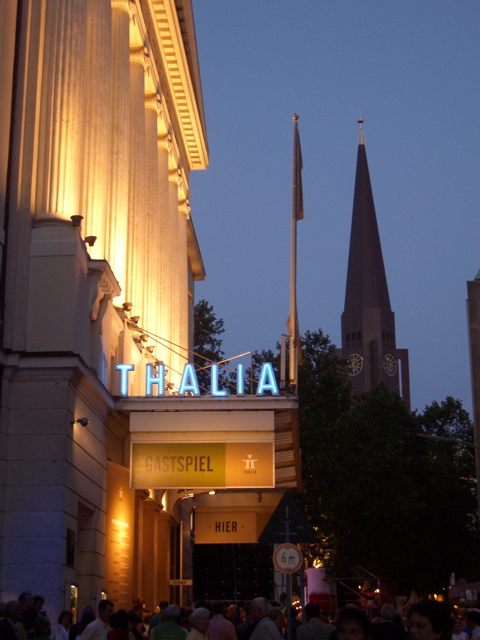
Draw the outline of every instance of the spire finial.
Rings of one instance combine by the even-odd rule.
[[[359,140],[358,144],[360,145],[364,145],[363,125],[364,119],[361,117],[358,118],[359,128],[360,126],[359,133]]]
[[[295,122],[298,121],[299,117],[297,113],[295,113],[292,117],[292,118]]]

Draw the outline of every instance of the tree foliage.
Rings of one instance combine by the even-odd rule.
[[[210,363],[219,363],[224,357],[224,353],[222,349],[222,339],[219,337],[225,332],[223,319],[217,318],[212,306],[206,300],[202,299],[194,306],[194,362],[197,373],[197,377],[202,393],[207,393],[210,389]]]
[[[299,372],[300,419],[304,492],[302,496],[305,510],[338,574],[354,576],[355,566],[364,566],[398,593],[408,594],[411,589],[428,594],[445,586],[452,571],[473,578],[478,538],[473,522],[476,505],[473,477],[474,471],[472,453],[460,442],[454,443],[418,438],[418,432],[453,437],[464,442],[472,442],[472,425],[460,402],[449,397],[439,405],[436,401],[419,416],[409,413],[400,398],[382,384],[352,401],[341,363],[327,337],[320,331],[306,333],[302,340],[304,365]]]

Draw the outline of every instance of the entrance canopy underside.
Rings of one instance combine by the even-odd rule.
[[[265,397],[238,396],[216,397],[207,396],[195,397],[168,396],[159,398],[155,397],[131,397],[116,400],[114,409],[130,414],[150,414],[158,412],[169,413],[169,424],[178,417],[178,432],[182,431],[182,418],[187,413],[191,416],[197,413],[214,412],[219,414],[237,412],[245,412],[246,429],[248,429],[249,413],[273,413],[274,417],[275,482],[275,489],[295,489],[301,492],[301,468],[299,438],[298,399],[294,397],[273,396]],[[132,425],[130,420],[130,429],[132,433]],[[152,432],[152,437],[157,432]]]

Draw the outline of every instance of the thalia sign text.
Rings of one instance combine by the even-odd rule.
[[[146,383],[145,396],[152,396],[154,387],[156,391],[156,396],[164,396],[166,387],[165,378],[165,364],[158,364],[158,376],[154,375],[153,365],[146,364]],[[257,397],[269,392],[273,395],[280,395],[275,377],[272,363],[263,363],[260,372],[256,393]],[[183,372],[179,389],[178,396],[183,396],[188,393],[194,396],[200,396],[200,390],[194,366],[192,363],[186,363]],[[117,364],[116,368],[120,373],[120,396],[128,396],[128,374],[136,368],[133,364]],[[217,397],[223,397],[228,395],[227,390],[219,388],[219,377],[218,364],[211,364],[211,395]],[[239,363],[236,373],[236,395],[244,395],[244,365]]]

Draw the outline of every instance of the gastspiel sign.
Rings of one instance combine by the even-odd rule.
[[[158,367],[158,375],[154,375],[154,369],[152,364],[146,364],[146,383],[145,396],[152,396],[154,386],[157,396],[164,396],[166,387],[165,380],[165,365],[160,363]],[[271,363],[263,363],[260,372],[257,388],[256,395],[260,396],[268,392],[274,395],[280,395]],[[200,389],[193,363],[185,363],[178,395],[183,396],[188,393],[194,396],[200,396]],[[135,369],[135,364],[119,364],[115,367],[120,373],[120,396],[128,396],[128,374]],[[223,397],[228,395],[226,389],[219,389],[219,375],[218,364],[211,364],[211,395],[217,397]],[[237,368],[237,395],[244,395],[244,364],[239,364]]]
[[[274,469],[274,444],[270,442],[252,442],[176,443],[132,442],[131,484],[132,488],[185,488],[189,487],[202,488],[271,488],[275,486]]]

